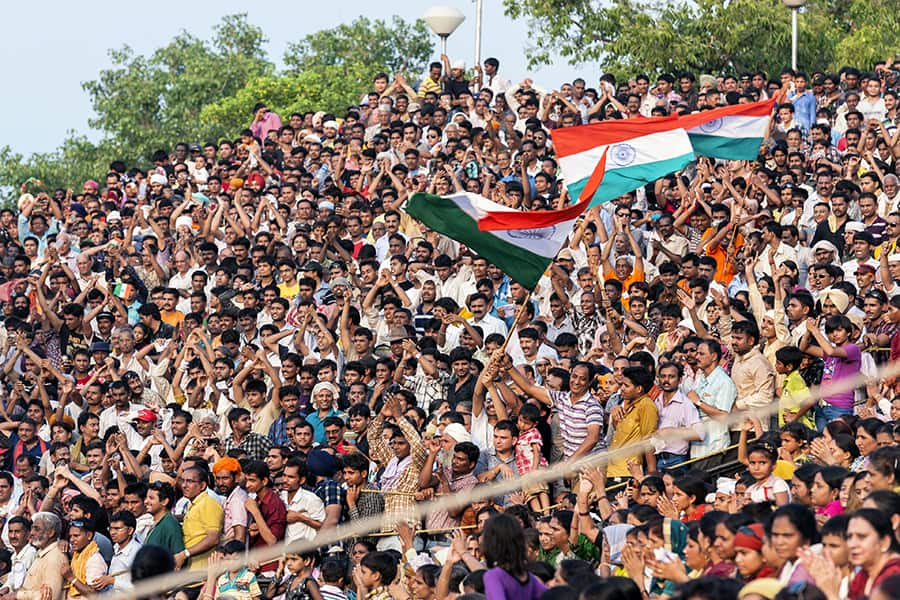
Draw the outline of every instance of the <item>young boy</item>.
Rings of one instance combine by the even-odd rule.
[[[320,572],[320,576],[323,583],[319,588],[319,592],[323,600],[347,600],[347,595],[345,592],[345,583],[346,567],[344,562],[340,560],[328,559],[323,564]]]
[[[377,551],[367,553],[362,559],[354,574],[357,586],[357,598],[368,600],[391,600],[393,597],[388,587],[392,584],[397,574],[397,561],[392,554],[388,552]]]
[[[852,572],[849,562],[849,557],[846,539],[847,526],[851,517],[845,513],[831,518],[822,525],[820,531],[823,555],[832,562],[843,575],[839,590],[839,598],[847,597],[849,586],[849,577]]]
[[[204,591],[205,595],[213,599],[221,595],[227,595],[235,600],[253,600],[262,596],[255,574],[245,566],[239,566],[246,549],[244,543],[236,540],[232,540],[226,543],[220,548],[220,552],[210,560],[210,568]],[[217,576],[215,567],[218,562],[227,568],[225,572]]]
[[[779,426],[783,426],[786,421],[798,421],[810,429],[815,429],[813,413],[814,402],[809,402],[809,390],[799,371],[804,355],[799,349],[793,346],[787,346],[776,350],[776,369],[777,373],[784,376],[779,407]]]

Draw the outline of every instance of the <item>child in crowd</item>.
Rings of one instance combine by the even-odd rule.
[[[542,437],[538,431],[537,426],[540,419],[540,410],[532,404],[524,404],[521,408],[518,417],[519,438],[516,447],[516,463],[519,475],[524,475],[539,467],[544,469],[548,464],[542,453]],[[545,514],[549,511],[550,504],[547,483],[534,486],[525,486],[523,490],[533,511]]]
[[[844,509],[839,499],[842,484],[848,472],[844,467],[826,466],[819,470],[814,477],[810,493],[812,505],[815,509],[816,518],[820,525],[832,517],[843,513]]]
[[[790,502],[790,494],[788,485],[784,480],[774,476],[773,472],[777,458],[776,450],[771,445],[764,443],[758,443],[750,446],[747,458],[748,462],[748,470],[755,482],[747,488],[746,495],[752,503],[765,502],[774,502],[778,507]]]
[[[777,373],[784,376],[779,403],[779,427],[791,422],[798,422],[808,428],[813,429],[815,425],[813,411],[814,403],[809,400],[809,389],[800,373],[800,369],[804,355],[799,349],[793,346],[787,346],[777,350],[775,354]]]
[[[254,600],[263,596],[257,580],[255,573],[246,566],[241,566],[246,549],[244,542],[232,540],[221,546],[219,553],[213,553],[209,560],[209,569],[207,581],[204,590],[205,597],[215,600],[219,596],[227,596],[236,600]],[[219,575],[216,567],[221,564],[228,569]]]
[[[316,550],[300,554],[292,553],[286,555],[280,563],[276,574],[267,591],[267,595],[270,599],[283,594],[289,597],[303,597],[303,593],[310,596],[321,595],[320,587],[314,576],[314,571],[319,561],[319,554]],[[282,581],[285,571],[290,575]]]

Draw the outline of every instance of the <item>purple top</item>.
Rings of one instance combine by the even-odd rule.
[[[495,566],[486,572],[483,578],[486,600],[538,600],[547,589],[545,585],[533,575],[529,574],[529,580],[524,584],[501,568]]]
[[[847,343],[840,347],[846,351],[847,358],[824,356],[824,368],[822,380],[822,384],[825,389],[825,399],[828,404],[840,408],[848,409],[854,406],[854,390],[850,390],[836,394],[828,394],[827,385],[832,382],[836,382],[842,379],[855,376],[861,370],[861,351],[858,345]]]

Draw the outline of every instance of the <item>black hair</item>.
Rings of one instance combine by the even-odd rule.
[[[900,543],[894,533],[891,518],[883,512],[877,509],[867,508],[861,508],[850,516],[851,521],[854,519],[863,519],[874,529],[879,538],[887,537],[890,541],[889,552],[894,553],[900,552]]]
[[[379,574],[381,578],[381,585],[388,586],[393,582],[397,575],[397,561],[391,553],[380,551],[366,553],[361,559],[360,564],[370,570]]]
[[[589,586],[581,592],[580,600],[642,600],[642,594],[636,583],[632,579],[627,577],[614,576],[603,579],[602,582],[594,583]]]
[[[783,517],[787,519],[797,530],[803,539],[805,544],[810,544],[818,542],[817,528],[814,514],[807,507],[794,503],[780,506],[772,515],[772,519],[765,524],[766,534],[771,537],[772,527],[776,519]]]
[[[832,517],[821,526],[819,532],[821,538],[827,535],[836,535],[845,538],[850,518],[850,514],[844,513]]]
[[[648,371],[642,367],[626,367],[622,373],[623,377],[629,379],[633,384],[641,389],[645,393],[649,392],[652,388],[654,384],[654,375],[652,370]]]
[[[483,554],[488,567],[499,567],[519,580],[526,572],[526,551],[524,543],[523,529],[518,519],[512,516],[500,513],[491,517],[486,521],[481,538],[481,545]]]

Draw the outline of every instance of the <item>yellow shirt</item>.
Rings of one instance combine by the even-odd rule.
[[[417,94],[418,98],[424,98],[427,93],[433,92],[440,95],[442,88],[440,81],[435,81],[429,76],[423,79],[419,86]]]
[[[208,531],[221,531],[224,523],[224,510],[220,504],[204,491],[191,502],[184,519],[182,526],[184,545],[188,549],[204,539]],[[209,551],[197,555],[190,555],[190,570],[205,570],[206,568]]]
[[[299,283],[296,282],[292,285],[288,285],[284,283],[279,283],[277,286],[280,293],[280,297],[291,301],[298,295],[299,291]]]
[[[614,450],[649,437],[657,429],[658,417],[657,408],[649,396],[645,395],[625,409],[625,414],[615,429],[609,449]],[[627,465],[627,460],[636,460],[641,463],[643,454],[639,453],[634,455],[621,457],[610,461],[607,468],[607,477],[627,477],[631,475]]]

